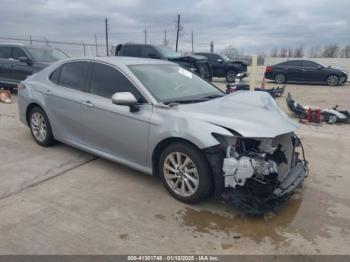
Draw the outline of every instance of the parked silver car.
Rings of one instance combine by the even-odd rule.
[[[272,199],[286,198],[301,184],[305,177],[307,168],[305,159],[300,159],[296,149],[301,143],[293,132],[297,128],[297,124],[287,117],[278,107],[270,95],[264,92],[247,92],[243,91],[228,95],[191,72],[171,62],[157,60],[122,57],[68,59],[56,63],[30,77],[19,85],[18,100],[21,121],[30,127],[33,137],[39,145],[48,146],[59,141],[107,159],[121,163],[146,173],[159,175],[165,186],[172,196],[186,203],[196,203],[206,198],[212,194],[221,195],[227,200],[251,213],[260,213],[258,206],[269,205]]]

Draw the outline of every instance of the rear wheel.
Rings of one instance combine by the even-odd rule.
[[[237,73],[236,71],[231,70],[227,72],[226,75],[226,80],[228,83],[232,83],[236,81],[235,80]]]
[[[331,75],[327,77],[326,81],[329,86],[335,86],[339,85],[339,81],[340,81],[339,77],[335,75]]]
[[[32,135],[34,139],[39,145],[44,146],[48,146],[53,145],[55,141],[53,137],[50,124],[48,119],[45,113],[42,109],[38,107],[34,107],[31,111],[29,117],[29,123]]]
[[[183,202],[192,204],[193,203],[197,203],[208,197],[212,188],[212,182],[210,168],[205,158],[199,150],[190,144],[180,142],[169,145],[161,154],[159,168],[159,174],[164,185],[170,194],[175,198]]]
[[[284,84],[286,81],[286,77],[285,75],[281,73],[277,73],[274,78],[275,82],[278,84]]]

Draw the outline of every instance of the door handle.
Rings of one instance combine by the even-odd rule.
[[[94,104],[90,101],[85,101],[81,103],[83,104],[83,105],[87,107],[91,107],[90,108],[94,107]]]

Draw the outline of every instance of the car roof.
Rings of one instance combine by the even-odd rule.
[[[43,46],[33,45],[29,45],[21,43],[0,43],[0,46],[9,46],[24,47],[40,49],[57,49],[57,48],[50,46]]]
[[[175,63],[166,60],[156,59],[142,58],[123,56],[110,56],[108,57],[81,57],[69,58],[62,61],[66,62],[70,62],[77,61],[86,60],[90,61],[103,62],[116,65],[116,66],[120,65],[124,65],[129,66],[127,65],[148,64],[173,64]]]
[[[25,45],[21,43],[0,43],[0,46],[6,45],[7,46],[17,46],[24,47]]]

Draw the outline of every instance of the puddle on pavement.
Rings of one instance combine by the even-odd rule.
[[[240,213],[233,208],[230,213],[226,210],[222,210],[216,213],[211,211],[188,208],[183,209],[178,212],[175,217],[180,222],[180,226],[186,230],[192,230],[195,238],[208,235],[217,238],[232,240],[228,243],[222,243],[222,249],[228,249],[232,247],[232,242],[239,240],[241,238],[248,238],[256,242],[260,242],[268,237],[276,245],[288,245],[289,239],[285,233],[298,233],[308,241],[314,242],[315,238],[320,237],[329,238],[330,234],[327,226],[338,227],[343,230],[350,227],[350,222],[348,219],[331,216],[331,200],[329,195],[316,191],[308,190],[307,193],[300,192],[284,204],[277,212],[263,216],[251,216]],[[226,237],[222,238],[223,234]]]

